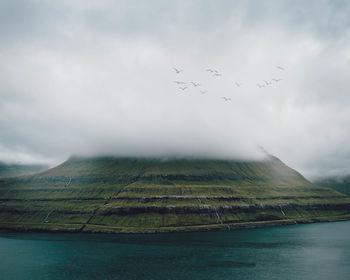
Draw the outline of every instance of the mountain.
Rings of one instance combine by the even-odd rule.
[[[0,162],[0,178],[11,177],[19,176],[24,175],[36,173],[44,170],[48,168],[47,167],[42,165],[32,165],[12,164],[8,164]]]
[[[331,188],[339,192],[347,195],[350,196],[350,175],[346,175],[348,176],[337,176],[324,178],[316,180],[315,181],[314,183],[320,186],[325,187]]]
[[[319,187],[306,180],[302,175],[287,166],[275,157],[270,156],[261,161],[242,161],[207,159],[169,159],[98,157],[92,158],[72,157],[59,166],[37,174],[0,180],[0,228],[5,229],[47,231],[106,232],[158,232],[221,229],[244,228],[322,221],[344,220],[350,218],[350,198],[330,188]]]

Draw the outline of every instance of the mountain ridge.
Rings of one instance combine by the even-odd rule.
[[[337,191],[346,195],[350,196],[350,175],[344,175],[342,176],[331,176],[319,179],[317,179],[313,182],[318,186],[331,188]]]
[[[0,162],[0,178],[13,177],[19,176],[32,174],[40,172],[48,168],[48,167],[44,165],[34,164],[9,164],[2,162]]]

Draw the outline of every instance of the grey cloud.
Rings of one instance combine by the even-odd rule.
[[[322,173],[350,173],[349,162],[350,150],[345,143],[350,135],[350,121],[348,89],[350,85],[347,75],[350,64],[348,11],[350,6],[346,1],[160,1],[2,1],[0,5],[0,160],[44,161],[57,162],[72,154],[164,155],[234,157],[258,157],[257,145],[262,146],[308,176],[316,176]],[[173,81],[177,79],[200,81],[209,93],[202,95],[193,87],[180,94]],[[281,82],[260,91],[255,85],[273,78],[283,78]],[[216,80],[203,70],[209,67],[217,68],[224,74]],[[173,66],[185,69],[181,76],[173,73]],[[232,102],[224,103],[221,96],[231,96]],[[282,64],[287,71],[277,70],[274,66]],[[244,84],[239,89],[235,85],[236,80]]]

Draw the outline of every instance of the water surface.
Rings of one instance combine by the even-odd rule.
[[[324,223],[238,231],[139,235],[56,234],[32,233],[0,233],[0,279],[6,279],[130,279],[189,279],[193,280],[202,279],[285,279],[350,279],[350,221],[346,222]]]

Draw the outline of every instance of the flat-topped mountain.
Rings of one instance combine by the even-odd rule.
[[[38,174],[0,180],[0,228],[6,229],[89,232],[152,232],[221,229],[289,224],[304,222],[341,220],[350,218],[350,198],[332,189],[319,187],[309,182],[300,174],[287,166],[277,158],[269,156],[262,161],[242,161],[207,159],[165,159],[100,157],[90,158],[72,157],[60,165]]]

